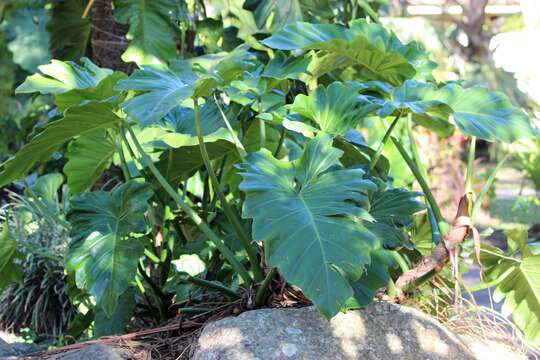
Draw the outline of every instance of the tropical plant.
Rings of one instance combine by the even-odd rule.
[[[458,83],[437,83],[430,73],[435,65],[417,43],[404,44],[381,24],[347,15],[347,24],[288,21],[280,11],[271,11],[265,1],[245,3],[246,9],[229,9],[233,15],[254,9],[255,31],[237,27],[242,44],[233,47],[223,28],[222,47],[228,51],[197,56],[185,47],[176,48],[175,38],[186,39],[190,29],[174,2],[116,1],[118,21],[128,23],[130,44],[122,57],[139,65],[130,75],[99,67],[85,57],[78,62],[53,60],[17,87],[17,94],[37,93],[53,96],[58,117],[46,123],[17,154],[0,165],[0,187],[21,179],[60,152],[68,159],[63,168],[71,194],[65,196],[71,238],[65,261],[68,280],[76,285],[75,300],[91,308],[78,316],[99,335],[123,331],[133,314],[163,323],[178,309],[187,312],[209,299],[245,299],[247,309],[267,304],[270,285],[278,273],[283,281],[297,287],[328,318],[346,309],[370,304],[380,290],[402,300],[451,262],[465,238],[473,232],[473,216],[494,178],[495,169],[474,204],[471,183],[476,139],[505,142],[538,137],[524,112],[514,107],[505,95],[480,86],[466,87]],[[470,139],[466,189],[453,224],[446,223],[432,194],[415,142],[416,126],[447,136],[458,130]],[[392,164],[383,154],[386,146],[395,146],[423,192],[392,186]],[[363,124],[368,120],[384,123],[387,129],[375,149],[365,145]],[[293,17],[321,18],[309,1],[292,2]],[[123,178],[98,191],[95,187],[112,168],[121,168]],[[1,266],[17,265],[16,247],[11,242]],[[522,328],[532,341],[538,341],[534,326],[524,322]],[[217,49],[216,41],[205,45],[207,49]],[[373,12],[365,2],[360,2],[367,13]],[[197,1],[193,11],[204,12]],[[418,233],[424,234],[422,244],[418,241]]]

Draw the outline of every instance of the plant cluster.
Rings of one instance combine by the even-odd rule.
[[[254,38],[224,52],[177,58],[173,28],[155,25],[159,35],[144,30],[147,21],[136,21],[142,1],[117,1],[117,18],[130,24],[128,38],[132,39],[123,60],[137,62],[138,68],[130,74],[99,67],[85,57],[80,62],[52,60],[18,87],[16,93],[53,95],[56,114],[15,156],[0,165],[0,187],[22,178],[64,148],[67,161],[63,167],[69,193],[64,192],[65,218],[72,232],[65,260],[66,275],[73,286],[72,301],[81,311],[73,323],[79,334],[92,324],[94,335],[122,332],[132,316],[164,321],[176,312],[198,311],[192,304],[207,303],[216,298],[246,300],[247,308],[266,305],[269,285],[277,274],[300,290],[328,319],[341,311],[370,304],[382,288],[389,296],[405,298],[453,260],[467,235],[474,233],[472,218],[494,178],[494,171],[474,204],[470,191],[463,197],[454,223],[446,223],[434,198],[414,138],[415,128],[423,127],[444,137],[459,131],[470,139],[467,191],[471,190],[475,138],[506,143],[538,136],[524,112],[514,107],[505,95],[480,86],[467,87],[458,82],[437,83],[431,73],[435,65],[416,42],[405,44],[379,23],[362,19],[349,21],[347,26],[331,23],[293,22],[260,41]],[[489,253],[488,278],[499,283],[498,294],[514,312],[514,320],[533,343],[540,343],[538,254],[529,251],[525,240],[510,256],[477,244],[478,259]],[[391,164],[383,153],[384,145],[394,145],[423,192],[392,186]],[[0,271],[15,274],[19,264],[17,242],[5,226],[0,249]],[[386,131],[376,148],[367,147],[362,130],[366,118],[386,124]],[[167,1],[158,1],[143,13],[151,21],[162,22]],[[121,181],[113,179],[108,190],[96,190],[95,184],[113,169],[121,169]],[[265,8],[259,4],[254,15],[265,13]],[[449,274],[448,281],[459,279]]]

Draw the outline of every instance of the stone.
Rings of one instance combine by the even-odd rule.
[[[40,347],[34,344],[30,343],[16,342],[12,343],[8,343],[1,339],[0,346],[0,359],[5,359],[14,358],[20,356],[26,355],[40,351]]]
[[[339,314],[328,322],[314,307],[278,309],[262,309],[245,312],[236,317],[227,318],[208,324],[202,332],[193,355],[194,360],[216,360],[220,359],[235,360],[286,360],[290,359],[309,360],[350,360],[355,359],[386,360],[398,359],[403,360],[471,360],[476,358],[459,335],[454,334],[434,319],[414,309],[384,302],[377,302],[362,309]]]
[[[127,350],[110,346],[103,344],[93,344],[81,348],[51,355],[43,357],[44,359],[49,360],[122,360],[132,359],[132,355]]]

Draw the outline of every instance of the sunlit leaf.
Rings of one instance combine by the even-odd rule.
[[[400,84],[403,80],[414,77],[416,71],[405,56],[407,49],[393,34],[389,33],[379,24],[369,24],[362,20],[357,20],[350,23],[350,29],[340,25],[328,24],[314,24],[299,22],[287,26],[262,42],[267,46],[275,49],[288,50],[294,50],[299,49],[308,50],[312,49],[322,51],[318,58],[308,69],[317,77],[338,68],[350,66],[357,66],[361,76],[367,79],[377,79],[384,80],[393,84]]]
[[[492,141],[500,141],[508,143],[514,142],[515,140],[537,136],[537,132],[532,128],[527,115],[521,110],[513,106],[507,96],[499,92],[489,91],[486,87],[476,86],[468,88],[464,88],[457,84],[449,84],[438,90],[434,99],[445,103],[453,109],[453,118],[456,124],[463,133],[468,136],[475,136],[481,139]]]
[[[359,169],[329,169],[339,164],[340,151],[331,147],[333,138],[325,134],[309,141],[302,157],[293,163],[275,159],[268,150],[263,150],[249,155],[248,163],[241,165],[241,174],[244,179],[239,188],[247,194],[242,216],[253,219],[253,239],[264,241],[266,258],[270,266],[277,266],[288,282],[300,287],[306,296],[312,300],[326,317],[334,316],[354,293],[348,280],[356,281],[361,277],[364,265],[369,264],[371,252],[378,247],[377,239],[360,223],[352,220],[351,215],[366,216],[366,211],[357,205],[367,201],[365,192],[375,186],[370,181],[362,179],[363,171]]]
[[[17,152],[16,156],[3,163],[0,167],[0,188],[13,181],[21,178],[38,163],[46,161],[66,142],[79,135],[99,129],[108,128],[113,127],[122,120],[114,113],[111,104],[95,102],[90,102],[82,106],[69,108],[62,119],[51,122],[44,127],[44,130],[37,135],[20,150]]]
[[[70,61],[65,62],[57,60],[52,60],[50,64],[38,66],[39,72],[26,78],[25,82],[16,89],[16,93],[28,93],[39,92],[42,94],[61,94],[76,89],[85,89],[97,86],[99,82],[114,72],[112,70],[98,67],[87,58],[82,58],[83,65],[81,66],[74,62]]]
[[[316,91],[308,96],[301,94],[296,96],[295,100],[290,109],[292,113],[297,113],[315,122],[321,130],[330,134],[338,135],[343,135],[352,128],[353,128],[368,114],[376,108],[375,104],[361,102],[356,93],[346,86],[338,82],[334,82],[327,87],[319,86]]]

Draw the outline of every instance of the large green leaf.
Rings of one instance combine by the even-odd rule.
[[[47,161],[52,155],[56,151],[66,142],[79,135],[99,129],[112,127],[119,123],[121,119],[114,113],[111,105],[106,103],[90,102],[84,105],[69,108],[62,119],[47,124],[42,132],[37,135],[28,143],[12,158],[3,163],[0,167],[0,188],[13,181],[22,178],[37,163]]]
[[[21,267],[17,264],[14,261],[17,255],[17,243],[10,231],[7,218],[2,227],[2,231],[0,234],[0,272],[3,276],[0,276],[0,290],[11,283],[18,282],[22,282],[23,274]]]
[[[171,14],[178,6],[177,2],[173,0],[114,0],[115,10],[115,15],[118,21],[125,24],[129,23],[129,31],[126,37],[131,41],[127,49],[121,57],[126,62],[134,62],[140,65],[166,63],[166,61],[176,57],[176,45],[174,38],[177,31],[172,21]]]
[[[86,58],[82,58],[83,67],[71,61],[64,61],[52,60],[50,64],[42,65],[38,67],[39,73],[29,76],[16,90],[16,94],[39,92],[42,94],[61,94],[76,89],[86,89],[94,87],[105,78],[113,73],[112,70],[99,67]]]
[[[499,141],[510,143],[519,139],[532,137],[537,135],[531,126],[527,116],[523,111],[513,106],[507,96],[499,92],[493,92],[484,87],[476,86],[468,88],[464,88],[457,84],[448,84],[437,91],[433,99],[443,102],[450,106],[454,111],[453,116],[455,123],[465,135],[475,136],[481,139],[492,141]]]
[[[292,113],[297,113],[315,122],[321,130],[330,134],[337,135],[343,135],[352,128],[355,128],[358,123],[368,114],[377,107],[373,104],[359,101],[358,96],[352,89],[338,82],[334,82],[327,87],[319,86],[316,91],[308,96],[301,94],[296,96],[295,100],[290,109]]]
[[[86,133],[80,136],[70,144],[66,155],[68,160],[64,167],[64,171],[68,179],[68,184],[71,192],[75,194],[89,189],[101,175],[110,165],[115,151],[115,145],[114,141],[108,133],[106,129],[100,129]]]
[[[119,82],[116,89],[125,91],[134,90],[143,93],[128,100],[122,104],[123,109],[131,116],[140,121],[143,126],[147,126],[160,120],[183,101],[193,97],[207,96],[211,94],[215,87],[228,83],[240,76],[248,65],[251,58],[246,46],[241,46],[227,54],[215,54],[193,58],[188,61],[180,60],[172,61],[168,67],[163,65],[151,65],[143,66],[141,70],[137,70],[127,79]]]
[[[77,287],[86,289],[95,297],[97,305],[102,309],[108,317],[112,317],[115,311],[118,299],[128,288],[136,273],[138,260],[142,256],[144,248],[139,239],[135,238],[133,234],[146,232],[145,212],[148,207],[148,200],[153,195],[148,185],[129,182],[118,187],[111,192],[100,191],[81,194],[72,200],[68,219],[72,225],[72,240],[67,257],[66,267],[68,271],[75,272]]]
[[[405,56],[407,52],[407,46],[403,45],[393,34],[389,33],[380,24],[370,24],[362,20],[352,21],[349,29],[340,25],[320,24],[313,24],[300,22],[287,26],[263,41],[266,46],[282,50],[311,49],[323,51],[309,69],[316,77],[340,67],[355,66],[359,68],[361,76],[367,79],[379,79],[387,81],[393,84],[400,84],[403,80],[414,77],[416,71]]]
[[[327,135],[321,135],[309,141],[301,158],[293,163],[277,160],[265,149],[249,155],[247,163],[241,165],[241,174],[244,179],[239,188],[247,194],[243,214],[244,218],[253,218],[253,238],[265,241],[265,254],[269,265],[278,267],[289,282],[300,287],[307,297],[311,299],[326,317],[333,317],[353,294],[349,281],[358,280],[362,275],[364,267],[370,260],[370,253],[379,246],[377,239],[358,221],[353,220],[352,216],[367,217],[365,210],[359,206],[367,200],[365,192],[375,187],[371,181],[362,179],[364,172],[360,169],[331,168],[338,165],[342,152],[332,147],[332,138]]]
[[[128,91],[133,90],[143,92],[143,93],[128,100],[122,104],[123,109],[131,116],[140,121],[144,127],[160,120],[183,101],[191,97],[193,93],[193,85],[197,78],[191,69],[191,65],[184,61],[173,61],[169,67],[149,65],[143,66],[141,70],[136,70],[128,79],[119,81],[115,89]]]
[[[56,0],[54,3],[51,18],[47,24],[47,29],[50,35],[50,48],[54,58],[65,60],[77,60],[85,55],[88,45],[90,34],[90,22],[88,18],[83,18],[82,15],[87,4],[87,0]]]
[[[7,38],[10,40],[8,46],[9,51],[13,54],[13,61],[29,72],[35,72],[39,66],[48,62],[51,57],[49,53],[49,35],[45,28],[47,22],[49,18],[46,9],[23,9],[13,12],[4,22],[5,26],[4,28],[7,34]]]

